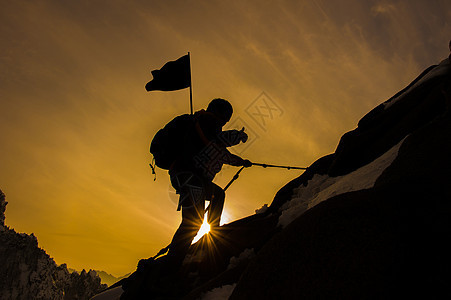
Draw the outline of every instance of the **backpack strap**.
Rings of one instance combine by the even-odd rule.
[[[202,109],[198,111],[193,115],[194,123],[194,127],[196,132],[204,144],[206,145],[210,142],[205,135],[202,130],[199,123],[199,115],[207,113],[204,109]]]
[[[202,115],[210,115],[217,119],[217,118],[213,113],[205,111],[204,109],[201,110],[196,112],[194,115],[195,128],[198,135],[206,147],[208,145],[213,141],[209,139],[207,137],[200,126],[199,120],[199,116]]]
[[[205,145],[208,145],[210,142],[203,132],[198,121],[199,120],[195,120],[195,125],[196,131],[199,136]]]

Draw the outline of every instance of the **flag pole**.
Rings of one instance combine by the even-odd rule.
[[[190,112],[192,116],[193,114],[193,108],[192,91],[192,87],[191,70],[191,65],[190,52],[188,52],[189,63],[190,83],[190,90],[189,88],[190,96]]]

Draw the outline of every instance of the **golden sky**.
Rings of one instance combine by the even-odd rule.
[[[144,86],[151,78],[150,71],[191,51],[194,109],[202,109],[215,97],[227,98],[236,109],[230,127],[244,124],[251,137],[248,143],[236,148],[236,152],[255,162],[307,166],[321,156],[333,152],[342,134],[353,129],[364,114],[405,86],[425,68],[447,57],[451,28],[451,4],[448,0],[380,1],[343,0],[323,1],[18,1],[0,0],[0,92],[0,187],[7,196],[6,224],[20,232],[35,233],[40,245],[58,262],[76,269],[100,269],[118,275],[133,271],[139,259],[151,256],[169,243],[181,219],[166,172],[159,169],[155,183],[148,164],[152,160],[147,148],[154,133],[176,115],[189,112],[189,89],[171,92],[146,92]],[[229,221],[253,214],[254,210],[271,201],[279,188],[301,172],[253,167],[244,171],[227,193],[225,213]],[[229,166],[216,180],[222,187],[229,181],[237,169]],[[252,114],[256,108],[267,114],[262,119]],[[271,115],[265,110],[264,101],[273,109]]]

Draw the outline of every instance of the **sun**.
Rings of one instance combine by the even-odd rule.
[[[204,218],[203,223],[197,234],[194,238],[192,242],[192,244],[196,243],[203,235],[207,234],[210,230],[210,226],[207,221],[207,214],[205,214]]]
[[[201,237],[210,232],[210,228],[211,228],[207,221],[207,217],[208,213],[206,213],[204,217],[203,223],[200,228],[197,234],[194,238],[192,242],[192,244],[196,243]],[[222,213],[221,217],[220,226],[229,222],[230,222],[231,218],[227,211],[225,209]]]

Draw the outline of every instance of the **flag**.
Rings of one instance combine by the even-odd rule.
[[[147,91],[159,90],[164,91],[170,91],[182,89],[190,87],[191,83],[190,64],[190,58],[188,54],[174,61],[167,62],[161,69],[151,71],[152,77],[153,75],[153,80],[147,83],[145,87]]]

